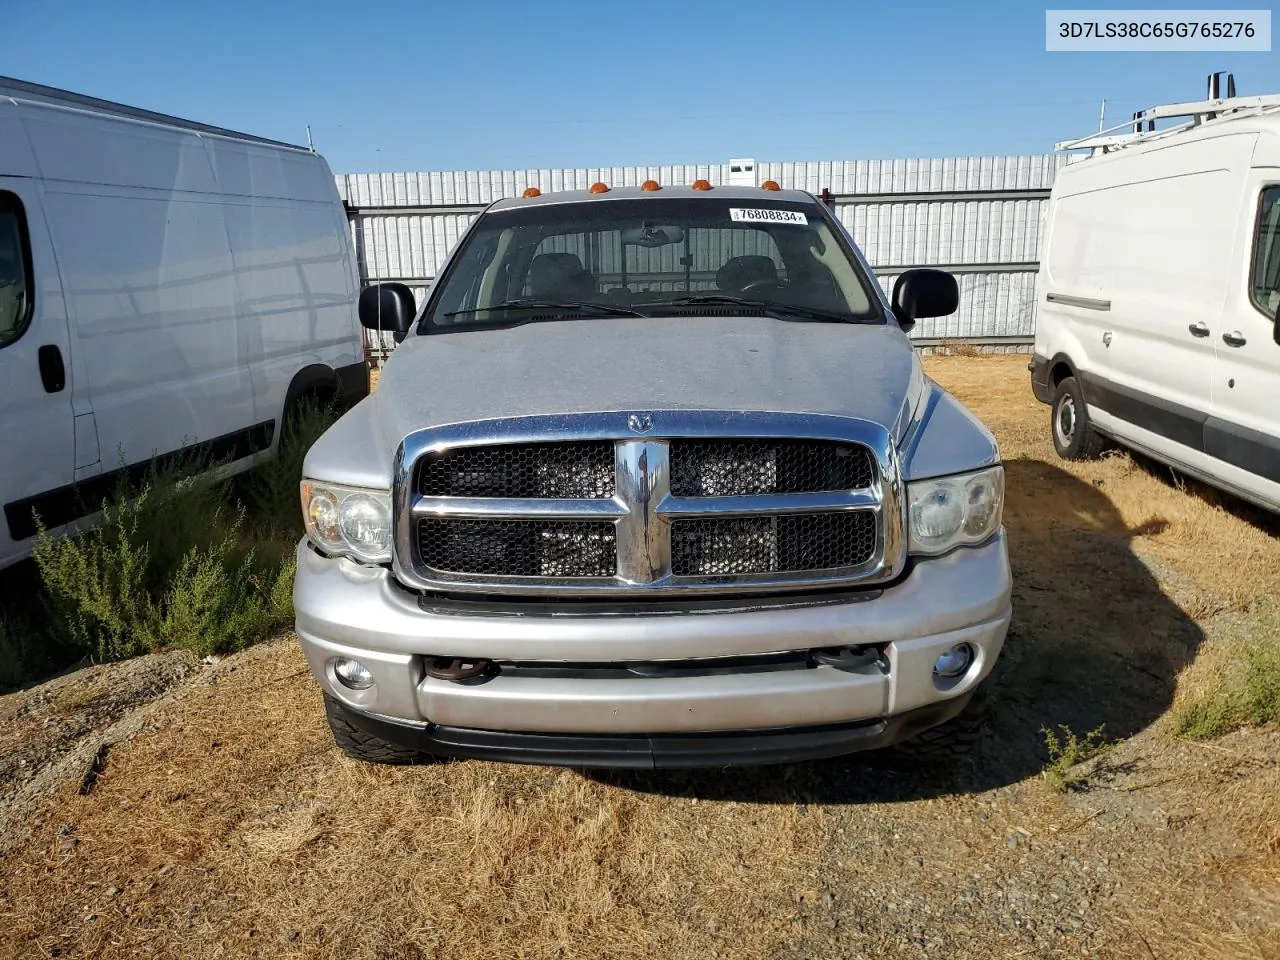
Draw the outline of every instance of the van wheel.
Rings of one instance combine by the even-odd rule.
[[[336,397],[332,391],[312,390],[293,398],[285,409],[282,427],[282,434],[295,432],[307,419],[310,414],[320,414],[332,419],[336,419]]]
[[[1054,447],[1060,457],[1069,460],[1089,460],[1097,458],[1104,450],[1105,439],[1092,428],[1088,415],[1082,391],[1075,377],[1067,377],[1058,384],[1051,411],[1051,431]]]
[[[347,756],[363,762],[392,765],[412,765],[438,762],[440,758],[434,755],[400,746],[368,733],[351,723],[338,701],[325,693],[324,698],[325,714],[335,743]]]

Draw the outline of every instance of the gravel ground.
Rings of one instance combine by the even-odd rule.
[[[1057,462],[1045,439],[1046,412],[1028,397],[1024,358],[932,358],[928,368],[994,428],[1007,461],[1016,622],[987,693],[963,721],[972,747],[926,761],[906,750],[769,769],[638,775],[464,763],[402,769],[363,767],[336,754],[296,641],[289,636],[211,665],[177,653],[78,671],[0,700],[0,956],[126,957],[581,958],[593,957],[936,958],[1005,957],[1280,958],[1280,730],[1242,730],[1206,744],[1173,739],[1168,715],[1237,657],[1240,643],[1277,622],[1266,598],[1280,595],[1280,544],[1269,521],[1122,455],[1078,467]],[[1056,794],[1041,776],[1048,759],[1042,730],[1062,723],[1081,734],[1102,725],[1115,749],[1075,769],[1077,788]]]

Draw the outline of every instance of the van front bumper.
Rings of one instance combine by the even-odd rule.
[[[811,605],[752,605],[726,611],[592,614],[450,611],[424,605],[385,570],[320,556],[304,542],[299,544],[295,599],[297,632],[315,678],[356,725],[388,740],[439,754],[585,766],[693,766],[797,760],[889,745],[954,716],[993,667],[1009,627],[1011,583],[1004,532],[987,544],[919,563],[896,585]],[[489,674],[460,682],[428,675],[429,663],[437,657],[490,661]],[[973,663],[959,679],[941,680],[933,674],[938,657],[961,642],[973,648]],[[373,686],[357,691],[341,684],[334,671],[334,658],[358,659],[373,676]],[[812,652],[851,648],[865,653],[836,663]]]
[[[1028,365],[1028,369],[1031,374],[1031,382],[1033,394],[1039,402],[1048,404],[1053,402],[1053,388],[1049,360],[1038,354],[1034,354]]]

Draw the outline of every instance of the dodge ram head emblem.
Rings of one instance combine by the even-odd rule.
[[[628,425],[631,430],[636,433],[645,433],[652,429],[652,417],[648,415],[631,414],[628,419]]]

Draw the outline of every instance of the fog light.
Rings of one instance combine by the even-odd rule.
[[[968,670],[974,659],[974,651],[969,643],[961,643],[954,646],[939,656],[935,663],[934,670],[935,676],[942,678],[951,679],[961,676]]]
[[[334,673],[341,684],[353,690],[364,690],[373,686],[375,681],[373,675],[363,664],[356,660],[345,658],[337,658],[333,660]]]

